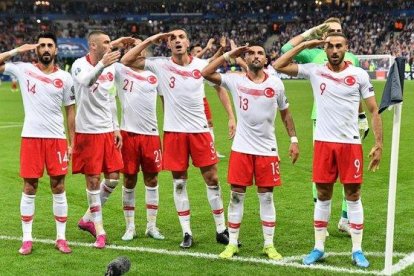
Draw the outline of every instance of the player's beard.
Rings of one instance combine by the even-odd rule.
[[[331,56],[328,56],[329,63],[332,65],[336,66],[340,65],[343,61],[344,59],[344,55],[340,56],[338,53],[335,57]]]
[[[252,62],[248,64],[248,67],[250,71],[258,72],[259,71],[263,69],[264,67],[264,65],[260,62],[256,62],[252,61]]]
[[[55,58],[55,55],[53,55],[49,53],[44,53],[44,54],[39,56],[39,62],[46,66],[53,62]]]

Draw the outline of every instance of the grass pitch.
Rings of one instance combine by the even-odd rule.
[[[329,228],[330,236],[327,240],[326,251],[339,253],[326,258],[320,269],[301,268],[300,256],[308,253],[313,248],[313,206],[311,188],[312,133],[310,116],[313,100],[308,81],[284,81],[299,140],[300,157],[296,165],[291,165],[288,156],[289,139],[279,118],[276,119],[276,129],[281,160],[281,173],[283,185],[274,191],[277,214],[277,226],[275,236],[275,244],[279,252],[286,257],[295,256],[284,266],[273,263],[261,263],[263,240],[259,214],[259,205],[255,188],[248,189],[240,236],[243,243],[238,261],[225,261],[214,258],[225,248],[215,242],[215,227],[206,196],[205,185],[198,170],[190,166],[189,173],[188,190],[192,215],[191,222],[195,243],[194,247],[180,255],[181,230],[173,202],[171,174],[162,171],[159,178],[160,198],[158,225],[167,238],[163,241],[157,241],[144,237],[146,221],[143,183],[140,175],[136,195],[136,225],[139,237],[129,243],[121,240],[125,227],[119,186],[104,207],[104,224],[111,245],[126,247],[100,250],[84,246],[95,241],[89,234],[78,230],[76,224],[87,208],[84,179],[82,175],[68,175],[66,182],[69,211],[69,218],[67,226],[67,238],[72,244],[73,253],[69,255],[60,254],[48,241],[34,243],[33,253],[28,256],[20,256],[17,251],[20,246],[21,227],[19,207],[22,187],[22,182],[19,176],[19,153],[21,128],[24,116],[20,93],[11,93],[8,82],[0,85],[0,203],[0,275],[102,275],[108,263],[117,256],[124,255],[131,259],[132,265],[129,275],[223,275],[236,273],[240,275],[287,275],[319,275],[346,274],[359,271],[351,264],[351,242],[349,237],[337,231],[336,225],[340,215],[341,197],[340,185],[336,185]],[[385,243],[388,182],[393,112],[386,112],[382,115],[384,128],[384,150],[380,169],[377,173],[365,172],[362,197],[365,212],[364,251],[373,253],[369,256],[371,267],[365,272],[377,272],[383,270]],[[394,248],[396,252],[408,254],[414,251],[413,232],[414,218],[414,208],[412,204],[414,181],[411,167],[414,123],[414,82],[406,82],[402,119]],[[227,156],[219,162],[219,177],[222,185],[225,209],[229,201],[229,186],[225,183],[231,143],[227,138],[227,117],[214,91],[210,89],[206,93],[212,108],[217,150]],[[37,195],[33,234],[36,239],[55,240],[55,224],[52,211],[52,199],[47,177],[42,177]],[[365,158],[364,167],[368,165],[367,155],[373,143],[373,136],[371,132],[364,143]],[[385,82],[374,82],[379,103]],[[409,266],[399,274],[404,275],[414,275],[414,266]],[[394,264],[405,255],[396,255]]]

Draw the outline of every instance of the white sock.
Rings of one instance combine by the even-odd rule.
[[[103,179],[100,184],[100,192],[101,204],[103,207],[109,197],[118,184],[119,180],[117,179]]]
[[[53,211],[55,219],[56,224],[57,240],[62,239],[62,240],[66,240],[65,236],[66,228],[66,224],[68,213],[68,206],[67,202],[66,193],[64,192],[60,194],[53,194]]]
[[[260,204],[260,217],[262,222],[262,226],[264,239],[264,246],[273,245],[274,234],[275,230],[276,218],[276,212],[274,203],[273,198],[273,192],[267,192],[265,193],[258,193]]]
[[[352,243],[352,252],[359,251],[357,250],[362,250],[362,246],[363,230],[364,224],[363,226],[364,219],[363,208],[361,200],[360,199],[356,201],[348,201],[347,199],[348,212],[348,216],[350,224],[350,228]]]
[[[313,248],[320,250],[320,251],[324,251],[324,244],[326,239],[326,235],[328,223],[331,211],[331,200],[321,201],[318,198],[317,201],[315,205],[314,215],[314,219],[315,241],[315,247]]]
[[[186,183],[188,182],[184,179],[173,179],[174,193],[174,199],[175,205],[179,218],[180,223],[182,228],[183,234],[187,233],[191,235],[192,235],[191,229],[190,226],[190,208],[188,196],[186,188]]]
[[[209,129],[210,135],[211,133],[212,140],[214,143],[215,139],[214,129],[215,128],[211,127]]]
[[[122,186],[122,192],[123,210],[127,229],[135,229],[134,217],[135,215],[135,189],[129,189]]]
[[[239,193],[231,191],[230,201],[228,209],[228,220],[229,240],[229,244],[236,246],[238,246],[238,240],[241,222],[243,217],[244,206],[244,202],[245,194],[243,193]]]
[[[22,194],[20,206],[20,208],[22,225],[23,237],[23,241],[32,241],[32,226],[35,209],[35,195],[27,195],[23,193]]]
[[[111,179],[103,179],[100,184],[100,196],[101,206],[103,206],[106,202],[113,191],[118,184],[119,180]],[[88,209],[85,213],[83,217],[83,220],[86,221],[92,221],[90,210]]]
[[[207,194],[208,200],[210,204],[214,219],[216,227],[216,231],[217,233],[221,233],[226,229],[225,222],[223,203],[220,186],[207,186]]]
[[[91,213],[91,221],[94,223],[96,231],[96,236],[100,235],[105,234],[105,232],[103,228],[103,221],[101,204],[100,199],[100,192],[99,190],[95,190],[91,191],[87,190],[87,195],[90,213]]]
[[[147,221],[147,229],[152,229],[156,227],[156,222],[158,210],[159,198],[158,186],[154,187],[147,187],[146,185],[146,192],[145,199],[146,203]]]

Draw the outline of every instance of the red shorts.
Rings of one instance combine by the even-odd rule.
[[[328,184],[335,183],[339,175],[341,183],[346,184],[362,184],[363,168],[363,159],[362,146],[359,144],[338,143],[315,141],[314,148],[313,171],[313,182],[321,184]]]
[[[251,186],[253,183],[253,176],[255,179],[255,185],[259,187],[272,187],[281,185],[279,165],[279,160],[278,156],[264,156],[254,155],[232,151],[231,150],[228,172],[228,183],[231,184],[243,186]]]
[[[122,158],[120,150],[116,148],[114,137],[114,132],[109,133],[93,134],[75,133],[75,138],[73,152],[72,170],[73,174],[81,173],[89,175],[100,175],[102,172],[107,173],[115,172],[121,170],[123,166]]]
[[[139,172],[139,167],[141,166],[142,171],[148,173],[159,173],[162,169],[162,159],[161,144],[159,136],[138,134],[130,132],[125,131],[121,131],[122,139],[123,137],[122,157],[124,165],[122,172],[126,174],[135,174]]]
[[[211,121],[212,120],[212,116],[210,106],[208,101],[206,97],[203,98],[204,106],[204,110],[207,120],[207,121]],[[212,127],[212,121],[210,124],[210,127]]]
[[[164,132],[164,137],[163,144],[164,148],[163,165],[163,169],[171,171],[186,171],[189,165],[189,157],[190,155],[194,166],[199,167],[206,167],[217,163],[218,161],[217,155],[212,138],[209,132],[203,133],[188,133],[168,132]]]
[[[39,178],[43,176],[45,166],[49,176],[55,176],[66,175],[68,167],[67,143],[66,139],[50,138],[33,138],[23,137],[21,142],[20,161],[20,176],[23,178]]]

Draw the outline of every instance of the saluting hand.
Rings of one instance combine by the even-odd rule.
[[[107,67],[120,60],[121,55],[120,51],[116,50],[118,51],[109,51],[106,53],[104,55],[101,61],[103,63],[104,67]]]

